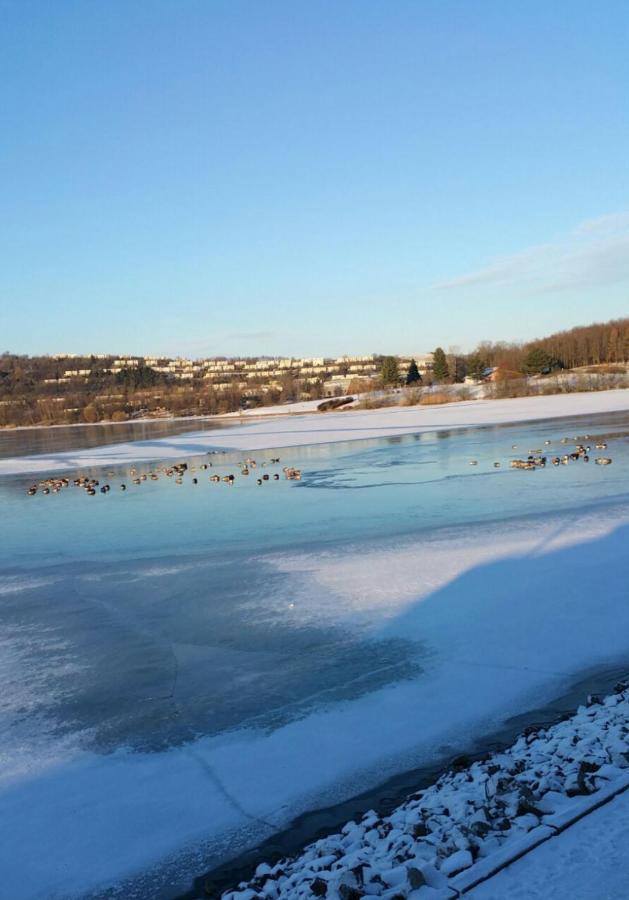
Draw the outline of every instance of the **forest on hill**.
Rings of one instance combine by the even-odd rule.
[[[534,374],[555,369],[572,369],[591,366],[629,364],[629,317],[606,322],[576,327],[525,343],[483,342],[466,359],[468,373],[479,371],[488,366],[497,367],[514,374]]]

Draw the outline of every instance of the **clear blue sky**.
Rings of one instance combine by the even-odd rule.
[[[196,355],[280,353],[298,355],[425,350],[437,345],[471,348],[479,339],[527,339],[562,327],[629,314],[629,4],[624,0],[531,0],[525,3],[485,0],[103,0],[0,0],[0,348],[21,352],[128,352]]]

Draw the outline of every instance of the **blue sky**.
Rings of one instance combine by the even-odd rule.
[[[123,0],[0,0],[0,348],[20,352],[128,352],[196,355],[277,353],[299,355],[428,350],[437,345],[471,348],[479,339],[528,339],[555,329],[629,314],[629,7],[625,0],[531,0],[525,4],[486,0],[251,0]]]

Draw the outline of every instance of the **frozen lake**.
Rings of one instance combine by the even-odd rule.
[[[507,715],[542,703],[586,669],[629,658],[629,610],[626,553],[629,512],[629,413],[252,452],[259,466],[232,486],[209,483],[209,474],[236,473],[244,452],[185,457],[190,466],[211,460],[213,468],[188,474],[180,486],[165,477],[133,487],[127,466],[80,470],[112,485],[110,494],[90,497],[72,486],[55,495],[27,497],[30,475],[0,477],[0,497],[5,525],[0,553],[0,872],[12,898],[61,897],[94,893],[127,878],[123,896],[176,896],[199,873],[287,824],[296,813],[354,794],[399,770],[443,757],[469,735],[486,733]],[[612,467],[580,462],[533,472],[509,470],[508,461],[533,449],[561,456],[583,433],[608,442]],[[303,469],[303,480],[256,483],[257,476],[287,464]],[[138,473],[151,472],[156,464],[138,463]],[[280,455],[281,466],[260,466]]]
[[[163,419],[130,421],[119,423],[112,423],[23,428],[10,429],[6,428],[0,429],[0,459],[9,458],[29,454],[52,453],[71,449],[77,450],[130,441],[148,441],[189,432],[200,428],[223,428],[226,420],[208,417],[191,419]]]

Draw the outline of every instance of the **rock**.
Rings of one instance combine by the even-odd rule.
[[[530,800],[525,797],[521,797],[518,803],[516,816],[523,816],[531,814],[539,818],[543,817],[543,812],[533,804]]]
[[[322,412],[326,412],[334,410],[354,402],[355,397],[338,398],[334,398],[326,401],[324,401],[317,406],[317,411]]]
[[[423,874],[420,870],[414,867],[409,867],[407,871],[408,881],[412,889],[416,890],[427,884]]]
[[[327,882],[321,878],[317,877],[310,885],[310,889],[313,895],[319,897],[323,897],[327,895],[328,887]]]
[[[338,889],[338,893],[341,899],[342,900],[362,900],[363,895],[357,888],[350,886],[346,884],[340,884]]]
[[[460,850],[444,860],[441,866],[441,871],[446,877],[450,877],[472,866],[473,864],[473,858],[470,852],[466,850]]]
[[[491,826],[487,822],[480,820],[475,820],[470,826],[470,832],[478,837],[483,838],[491,831]]]

